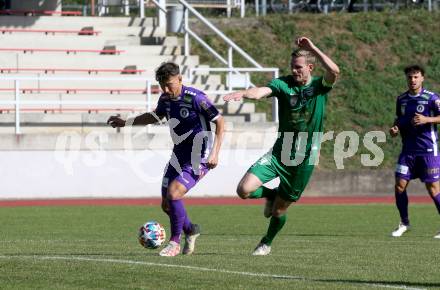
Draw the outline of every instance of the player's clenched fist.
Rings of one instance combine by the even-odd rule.
[[[124,127],[126,122],[126,121],[122,119],[118,116],[112,116],[108,119],[107,124],[108,124],[114,128],[120,127]]]
[[[394,137],[398,135],[399,131],[399,130],[398,126],[394,126],[390,128],[389,132],[392,137]]]
[[[313,51],[314,45],[313,43],[309,38],[305,37],[301,37],[296,40],[296,44],[297,44],[299,48],[311,51],[312,49]]]

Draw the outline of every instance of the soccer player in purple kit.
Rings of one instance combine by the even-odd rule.
[[[401,220],[398,226],[391,234],[394,237],[400,237],[410,229],[410,224],[408,212],[408,198],[406,189],[411,179],[419,178],[425,184],[428,192],[432,198],[440,215],[440,159],[438,151],[437,141],[438,137],[436,124],[440,123],[440,99],[438,95],[423,88],[424,75],[425,73],[423,67],[416,65],[412,65],[405,68],[404,72],[406,76],[408,90],[404,93],[397,97],[396,108],[396,118],[393,127],[390,128],[390,134],[393,138],[400,133],[402,140],[402,150],[397,163],[395,175],[395,193],[396,205],[400,215]],[[433,237],[440,239],[440,232]]]
[[[156,79],[159,83],[163,92],[154,111],[145,113],[134,118],[122,119],[116,116],[111,116],[107,122],[114,128],[135,125],[146,125],[158,122],[165,117],[168,121],[174,145],[171,158],[165,170],[162,185],[162,210],[169,215],[171,230],[171,236],[168,245],[161,250],[159,255],[169,257],[178,255],[180,251],[180,239],[182,230],[185,234],[185,242],[182,253],[186,255],[193,253],[196,239],[200,234],[200,229],[199,225],[191,223],[182,201],[183,196],[211,169],[217,167],[219,154],[224,132],[224,120],[222,116],[204,93],[194,88],[183,86],[179,66],[171,62],[162,64],[156,71]],[[216,125],[214,142],[212,140],[210,122],[214,122]]]

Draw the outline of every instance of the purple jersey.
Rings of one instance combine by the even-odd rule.
[[[436,124],[427,124],[415,126],[411,123],[416,113],[426,116],[438,116],[440,113],[440,100],[438,95],[432,92],[422,89],[421,93],[415,96],[410,95],[408,91],[397,98],[396,107],[397,125],[399,128],[402,139],[402,153],[420,155],[431,155],[436,156],[438,155],[437,142],[438,137]]]
[[[155,111],[157,115],[166,117],[169,123],[171,135],[174,145],[173,151],[178,159],[180,164],[191,162],[192,153],[203,163],[207,158],[212,147],[212,138],[210,122],[216,120],[220,115],[218,111],[212,103],[203,92],[193,88],[183,86],[181,95],[176,99],[171,99],[163,93],[159,99],[157,107]],[[193,146],[196,151],[193,152]]]

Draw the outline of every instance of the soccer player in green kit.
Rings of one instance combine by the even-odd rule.
[[[286,211],[291,204],[299,199],[307,184],[313,171],[320,145],[320,139],[323,129],[323,118],[328,94],[339,75],[339,67],[306,37],[301,37],[296,40],[298,48],[291,53],[291,75],[281,77],[273,80],[265,87],[257,87],[232,93],[224,96],[225,101],[235,100],[237,101],[243,98],[258,99],[273,97],[277,98],[279,110],[279,135],[272,149],[251,166],[238,185],[237,192],[241,198],[266,198],[266,205],[264,211],[265,217],[271,217],[267,232],[255,249],[252,255],[266,255],[270,253],[272,241],[285,224],[286,220]],[[316,59],[322,64],[326,72],[323,77],[313,77],[311,73]],[[270,189],[262,185],[277,177],[281,178],[278,188]]]

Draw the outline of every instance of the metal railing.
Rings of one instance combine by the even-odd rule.
[[[276,77],[278,77],[278,69],[270,68],[264,68],[254,59],[221,31],[216,27],[185,0],[174,0],[179,2],[183,7],[184,50],[184,56],[190,56],[190,37],[191,37],[210,53],[219,61],[225,65],[227,65],[227,69],[223,68],[212,69],[205,69],[201,68],[197,69],[193,69],[193,71],[203,71],[212,72],[216,71],[218,72],[227,70],[230,80],[233,73],[238,75],[242,72],[272,72],[276,69]],[[192,30],[189,26],[189,19],[190,13],[194,16],[222,40],[228,47],[228,52],[227,59],[220,54]],[[234,51],[255,67],[251,68],[243,68],[239,69],[235,68],[233,63]],[[272,111],[273,121],[278,122],[277,105],[276,100],[272,100]],[[154,2],[159,9],[164,10],[164,7]],[[241,0],[242,4],[241,6],[244,10],[244,0]],[[255,85],[251,82],[249,82],[249,86],[254,87]],[[141,3],[144,0],[140,0]]]
[[[244,73],[256,72],[261,73],[266,72],[270,72],[273,74],[273,78],[279,78],[279,68],[231,68],[190,68],[188,71],[188,78],[192,83],[193,77],[195,72],[226,72],[231,81],[233,72],[240,72],[238,73],[246,72]],[[278,122],[278,104],[276,99],[272,97],[272,121]],[[254,86],[250,81],[250,77],[246,77],[245,82],[243,87],[247,89],[248,88]],[[231,92],[233,89],[233,87],[230,80],[227,87],[227,92]]]
[[[127,106],[131,105],[143,108],[147,111],[152,111],[153,107],[152,98],[153,94],[152,85],[156,86],[157,82],[151,78],[133,77],[128,78],[124,77],[65,77],[19,76],[1,76],[0,82],[9,81],[14,83],[14,87],[13,96],[4,93],[0,93],[0,105],[4,105],[13,106],[10,108],[0,108],[2,111],[14,111],[15,117],[15,133],[18,135],[22,133],[20,124],[21,122],[22,112],[26,110],[25,106],[32,106],[39,105],[42,110],[63,112],[63,110],[68,111],[65,107],[71,105],[84,105],[92,111],[98,110],[94,107],[88,106],[111,106],[116,110],[121,110],[121,106]],[[97,82],[102,81],[109,82],[116,81],[139,82],[143,84],[145,89],[145,100],[141,101],[129,100],[52,100],[43,99],[33,100],[22,100],[22,81],[49,81],[53,82],[62,81],[72,81]],[[216,96],[226,94],[231,90],[206,90],[203,92],[209,96]],[[278,73],[278,69],[264,69],[268,72],[273,71],[276,76]],[[244,69],[239,68],[238,71],[255,71],[252,68]],[[192,75],[197,70],[202,71],[207,69],[193,69]],[[58,108],[48,108],[52,105],[59,106]],[[212,71],[220,71],[223,69],[217,69],[213,68]],[[188,82],[192,81],[186,78],[182,81]],[[40,94],[25,94],[35,96]],[[12,96],[14,99],[5,99]],[[126,111],[132,111],[130,108]]]
[[[234,67],[233,60],[233,55],[234,51],[254,66],[253,71],[262,71],[260,72],[269,71],[264,68],[255,60],[234,42],[204,17],[185,0],[177,0],[184,6],[184,52],[185,56],[190,56],[190,36],[206,49],[219,61],[227,66],[228,72],[231,76],[231,73],[240,74],[240,70]],[[189,15],[190,13],[196,17],[202,23],[219,37],[228,47],[228,53],[227,60],[193,31],[189,26]],[[276,108],[277,106],[276,100],[272,100],[272,108]],[[273,115],[273,121],[277,121],[277,113]],[[255,86],[251,82],[250,86]],[[250,71],[248,67],[247,71]],[[268,70],[272,72],[272,69]]]
[[[430,11],[438,10],[440,0],[429,0],[425,1],[421,0],[378,0],[374,1],[368,0],[255,0],[255,12],[256,16],[262,15],[266,15],[267,12],[278,13],[318,12],[320,13],[339,12],[347,12],[362,11],[364,12],[382,10],[388,10],[395,11],[401,9],[424,8]]]
[[[136,77],[132,78],[102,78],[80,77],[47,77],[15,76],[1,76],[0,81],[14,81],[15,90],[14,93],[14,100],[0,100],[0,105],[13,105],[15,113],[15,132],[17,135],[21,134],[21,130],[20,123],[22,106],[27,105],[57,105],[59,106],[68,105],[133,105],[145,107],[146,111],[151,111],[152,107],[152,85],[157,82],[148,78],[140,78]],[[108,82],[115,81],[124,81],[131,82],[135,81],[144,83],[146,90],[146,101],[129,101],[125,100],[117,101],[107,101],[85,100],[21,100],[21,81],[98,81],[104,81]]]

